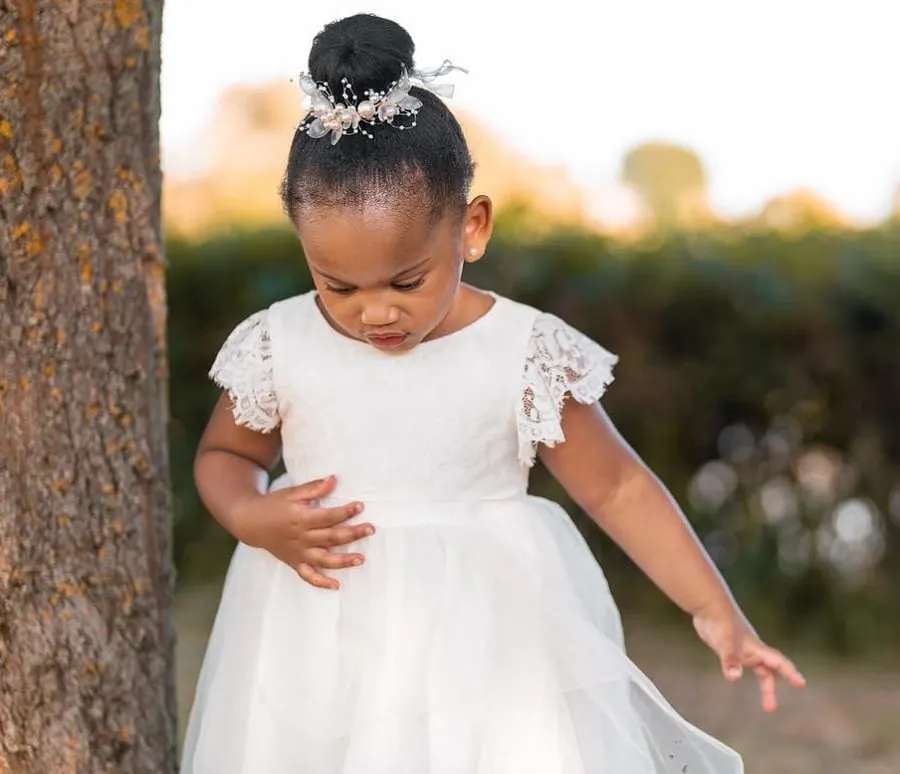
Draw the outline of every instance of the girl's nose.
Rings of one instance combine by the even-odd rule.
[[[394,305],[375,302],[368,302],[363,307],[361,315],[361,322],[368,327],[385,327],[395,324],[400,318],[399,310]]]

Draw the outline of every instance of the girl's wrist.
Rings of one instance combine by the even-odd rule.
[[[255,520],[252,515],[256,500],[262,496],[258,493],[252,493],[235,499],[223,516],[222,523],[226,530],[238,541],[247,545],[254,546],[253,527]]]
[[[694,618],[702,618],[714,620],[724,620],[736,617],[741,617],[741,612],[732,598],[727,592],[707,600],[686,610],[689,615]]]

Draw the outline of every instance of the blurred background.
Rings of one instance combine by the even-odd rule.
[[[806,693],[787,696],[778,716],[763,716],[754,684],[727,685],[686,621],[570,503],[571,511],[606,570],[624,616],[631,654],[684,715],[742,751],[749,772],[896,774],[900,769],[900,116],[897,100],[899,6],[889,0],[826,4],[804,0],[733,2],[638,0],[595,7],[567,0],[527,13],[512,2],[431,4],[386,0],[364,8],[339,0],[317,6],[281,0],[167,2],[163,38],[164,213],[169,259],[172,443],[176,513],[180,698],[183,723],[232,543],[202,509],[191,481],[191,456],[217,394],[204,375],[227,333],[248,314],[311,286],[298,244],[282,214],[277,193],[293,130],[302,116],[297,80],[314,34],[328,21],[365,9],[398,20],[415,38],[420,67],[451,59],[472,73],[452,76],[458,88],[452,104],[468,135],[478,166],[475,190],[495,199],[499,224],[485,260],[471,267],[467,280],[560,315],[622,357],[605,404],[620,430],[677,497],[762,636],[790,652],[811,680]],[[533,489],[565,502],[565,495],[538,469]]]

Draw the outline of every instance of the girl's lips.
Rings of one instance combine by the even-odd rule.
[[[395,348],[403,344],[407,338],[409,334],[399,334],[380,335],[369,335],[366,337],[369,342],[376,347],[388,349]]]

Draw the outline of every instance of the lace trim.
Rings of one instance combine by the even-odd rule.
[[[268,324],[268,309],[253,314],[237,326],[223,344],[209,372],[209,377],[220,387],[227,392],[232,403],[232,412],[236,423],[258,432],[267,433],[277,428],[280,422],[273,376],[271,343]]]
[[[561,422],[563,407],[569,394],[582,404],[591,404],[600,399],[614,378],[613,369],[618,360],[616,356],[553,315],[543,314],[536,319],[531,336],[522,377],[522,396],[517,418],[520,463],[530,468],[534,463],[539,443],[552,447],[565,440]]]

